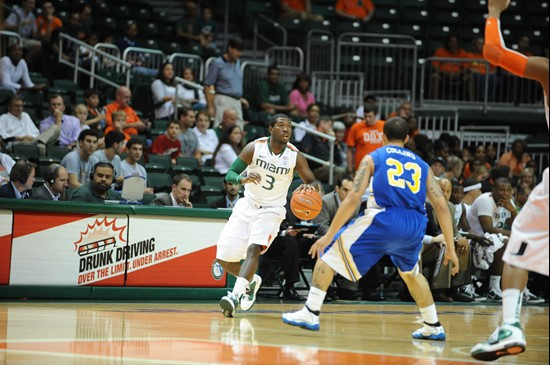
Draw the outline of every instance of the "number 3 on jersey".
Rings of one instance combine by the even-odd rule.
[[[392,158],[389,158],[385,161],[389,168],[388,167],[387,173],[388,181],[390,185],[398,188],[404,189],[408,187],[410,191],[414,194],[418,193],[420,189],[421,167],[417,164],[413,162],[408,162],[403,165],[400,161]],[[412,183],[408,181],[401,177],[401,176],[405,170],[411,171]]]
[[[263,188],[267,190],[272,190],[274,186],[274,184],[275,178],[271,175],[266,175],[266,182],[268,185],[269,186],[262,185],[262,189]]]

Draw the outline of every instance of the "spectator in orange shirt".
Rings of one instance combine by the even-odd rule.
[[[107,105],[105,119],[107,128],[112,126],[112,113],[115,111],[124,111],[126,114],[126,121],[122,127],[124,132],[131,135],[136,135],[140,132],[145,132],[149,127],[149,125],[143,122],[138,116],[133,108],[129,106],[131,98],[131,92],[129,88],[125,86],[120,86],[116,92],[115,101]]]
[[[131,139],[131,136],[127,133],[123,131],[123,125],[125,125],[126,121],[126,113],[122,110],[117,110],[112,113],[112,125],[106,128],[103,135],[107,135],[110,131],[117,130],[121,132],[125,135],[125,140],[127,141]],[[100,143],[98,140],[98,144]]]
[[[322,21],[323,17],[318,14],[312,14],[311,0],[279,0],[280,4],[281,10],[280,16],[286,18],[298,18],[304,20]]]
[[[54,30],[62,27],[62,22],[59,18],[54,15],[55,9],[51,1],[47,1],[42,4],[42,14],[36,18],[36,26],[40,37],[42,41],[48,43]]]
[[[382,146],[382,141],[384,121],[376,120],[376,116],[378,112],[378,108],[376,104],[366,104],[364,107],[364,121],[353,124],[348,133],[346,142],[348,146],[347,159],[348,172],[351,176],[358,168],[360,163],[364,156],[372,152]]]
[[[459,89],[456,84],[462,82],[466,84],[468,93],[469,100],[474,96],[471,92],[473,86],[472,77],[468,67],[468,62],[460,61],[455,62],[449,61],[432,61],[432,88],[431,92],[432,99],[440,99],[447,92],[449,97]],[[463,59],[468,58],[468,54],[463,48],[459,48],[458,38],[454,35],[450,35],[447,39],[443,47],[438,48],[434,53],[434,57]],[[439,94],[440,83],[443,83],[443,93]]]
[[[399,109],[391,113],[387,116],[387,119],[398,116],[406,120],[407,120],[411,117],[412,113],[412,104],[409,100],[404,100],[399,107]]]
[[[468,53],[468,57],[474,59],[469,65],[473,77],[473,81],[472,85],[475,85],[475,90],[471,90],[472,94],[477,90],[477,96],[476,100],[484,100],[485,95],[485,79],[487,72],[487,65],[489,70],[488,77],[489,81],[488,96],[488,101],[493,101],[495,100],[498,78],[496,72],[497,67],[487,62],[483,62],[478,60],[484,60],[483,54],[484,38],[482,37],[476,37],[472,42],[472,52]]]
[[[371,19],[374,14],[375,9],[374,5],[371,0],[337,0],[335,7],[335,12],[338,16],[349,19],[354,20],[361,21],[366,23]]]
[[[512,144],[512,150],[503,154],[498,162],[498,166],[508,166],[510,170],[509,177],[519,178],[522,170],[526,168],[527,164],[530,160],[529,155],[525,151],[527,146],[525,140],[517,139]]]

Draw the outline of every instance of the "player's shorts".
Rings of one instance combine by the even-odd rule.
[[[549,276],[549,170],[547,167],[543,174],[543,181],[535,187],[530,194],[527,202],[523,207],[515,219],[512,226],[512,232],[503,257],[503,260],[513,266],[545,275]]]
[[[228,262],[238,262],[246,257],[247,247],[253,244],[264,246],[263,253],[268,249],[273,240],[278,234],[281,222],[284,220],[286,211],[284,206],[279,206],[263,207],[255,204],[245,197],[238,200],[227,223],[224,227],[218,240],[216,257],[221,260]]]
[[[427,224],[427,217],[418,211],[398,208],[382,209],[374,209],[370,208],[365,211],[365,214],[357,218],[341,229],[336,235],[333,241],[326,249],[321,259],[337,272],[349,280],[356,281],[362,276],[385,255],[389,255],[392,261],[399,270],[403,272],[411,271],[419,260],[422,247],[422,240],[424,236]]]

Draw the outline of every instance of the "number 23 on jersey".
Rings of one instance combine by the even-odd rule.
[[[417,164],[413,162],[406,162],[405,164],[393,158],[389,158],[385,161],[388,166],[387,174],[388,180],[389,185],[395,187],[403,189],[408,188],[413,194],[417,194],[420,189],[420,181],[422,172],[421,167]],[[405,180],[402,176],[405,170],[411,172],[412,182]]]

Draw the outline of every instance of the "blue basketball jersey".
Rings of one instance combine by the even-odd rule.
[[[373,197],[374,201],[372,205],[384,208],[396,208],[413,209],[425,214],[426,187],[427,183],[429,167],[420,157],[409,150],[398,146],[389,145],[380,148],[370,154],[374,162],[374,174],[371,181]]]

